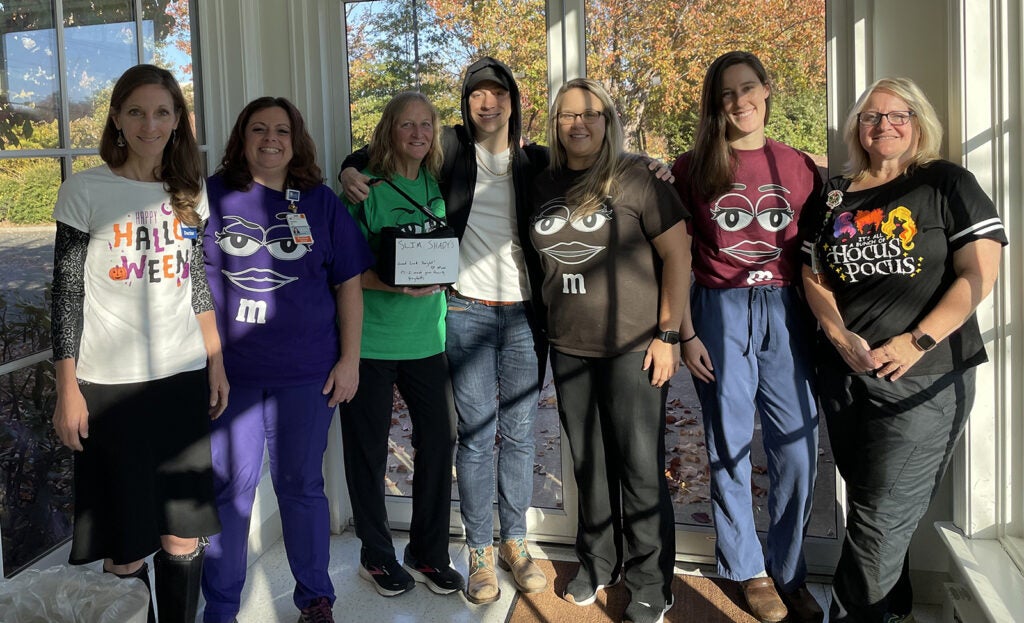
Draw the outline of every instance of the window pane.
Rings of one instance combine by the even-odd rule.
[[[402,90],[420,90],[437,106],[443,125],[461,124],[461,89],[463,69],[482,56],[493,56],[510,66],[520,87],[524,139],[544,143],[547,91],[545,0],[527,0],[511,3],[504,0],[485,0],[469,3],[446,0],[407,0],[399,2],[391,1],[346,2],[345,9],[348,56],[350,110],[352,118],[352,144],[355,149],[367,144],[388,100]],[[560,434],[553,389],[549,382],[542,396],[535,428],[537,455],[534,466],[533,507],[562,508]],[[412,486],[412,426],[404,400],[395,392],[385,488],[390,495],[409,496]],[[458,493],[453,485],[453,499]]]
[[[93,155],[89,156],[77,156],[72,159],[72,173],[75,173],[102,165],[103,161],[99,155]]]
[[[52,211],[60,181],[60,160],[44,158],[16,158],[0,160],[0,275],[0,364],[50,348],[49,323],[49,306],[46,294],[52,273],[52,249],[54,234]]]
[[[823,158],[826,153],[825,24],[825,0],[767,0],[762,3],[740,3],[706,0],[682,3],[640,3],[629,0],[588,0],[586,4],[587,75],[606,84],[619,108],[626,133],[627,150],[644,151],[670,161],[692,147],[699,111],[699,98],[705,71],[715,58],[728,50],[746,50],[758,55],[773,79],[775,102],[766,132],[770,137]]]
[[[50,4],[30,0],[3,2],[4,16],[0,23],[0,149],[5,150],[59,148],[58,119],[61,111],[53,14]]]
[[[410,89],[423,91],[439,111],[443,125],[461,124],[460,99],[463,68],[484,54],[495,57],[512,67],[520,87],[524,138],[544,144],[547,101],[546,33],[545,2],[541,0],[525,0],[514,3],[492,0],[469,3],[440,0],[429,2],[406,0],[402,2],[386,1],[350,2],[345,4],[349,71],[349,87],[352,122],[352,144],[354,148],[367,144],[386,102],[399,91]],[[418,37],[414,38],[413,24],[418,25]]]
[[[193,85],[193,50],[191,41],[190,0],[143,0],[143,42],[145,62],[154,64],[168,69],[180,84],[187,102],[191,118],[197,137],[204,136],[197,125],[197,113]]]
[[[47,360],[0,377],[0,469],[5,494],[0,497],[0,531],[3,537],[4,576],[8,577],[70,536],[72,519],[72,453],[61,445],[52,429],[51,420],[56,398],[53,365]]]
[[[110,94],[113,84],[123,71],[138,62],[134,16],[130,0],[95,0],[91,2],[64,2],[64,28],[71,135],[71,148],[97,148],[109,107]]]

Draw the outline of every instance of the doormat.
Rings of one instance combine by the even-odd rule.
[[[528,594],[519,593],[505,623],[597,623],[620,622],[629,600],[629,592],[622,582],[599,593],[594,604],[584,607],[577,606],[566,601],[561,597],[568,583],[575,575],[579,563],[543,560],[534,558],[535,563],[542,568],[552,582],[552,587],[542,593]],[[676,574],[672,586],[674,604],[665,617],[665,623],[757,623],[756,619],[744,610],[745,601],[738,583],[723,579]]]

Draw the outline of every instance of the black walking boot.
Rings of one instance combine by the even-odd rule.
[[[197,615],[200,591],[200,585],[205,545],[201,542],[192,553],[183,555],[172,555],[161,549],[154,556],[157,608],[159,613],[160,623],[194,623]]]
[[[125,579],[133,578],[141,580],[144,584],[148,593],[150,594],[147,619],[147,623],[155,623],[155,613],[153,603],[152,590],[149,575],[149,565],[144,561],[140,568],[135,572],[127,574],[113,574],[120,578]],[[103,568],[104,573],[114,573],[113,572]]]

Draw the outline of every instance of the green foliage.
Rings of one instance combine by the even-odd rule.
[[[52,213],[61,179],[59,163],[54,159],[30,159],[8,159],[0,160],[0,221],[21,225],[45,223],[53,222]]]
[[[418,90],[425,94],[438,109],[443,125],[457,122],[459,118],[458,75],[453,76],[447,68],[444,53],[446,41],[436,26],[433,12],[421,3],[399,2],[370,2],[352,6],[349,10],[349,83],[352,124],[352,144],[355,149],[368,143],[385,105],[397,93],[407,90]],[[414,23],[419,31],[419,41],[413,39]]]
[[[827,127],[824,121],[827,115],[826,93],[819,89],[805,89],[792,93],[779,93],[774,102],[770,120],[765,133],[770,137],[811,154],[823,155],[827,153]]]

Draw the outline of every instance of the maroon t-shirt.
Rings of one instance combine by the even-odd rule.
[[[687,225],[693,238],[693,269],[695,282],[707,288],[730,288],[766,285],[784,286],[798,280],[800,268],[798,226],[799,215],[805,204],[817,197],[823,185],[815,165],[807,155],[782,143],[767,138],[764,148],[754,150],[735,151],[736,165],[732,190],[709,202],[699,198],[690,183],[690,168],[693,152],[688,152],[679,157],[673,166],[674,184],[683,202],[692,216]]]

